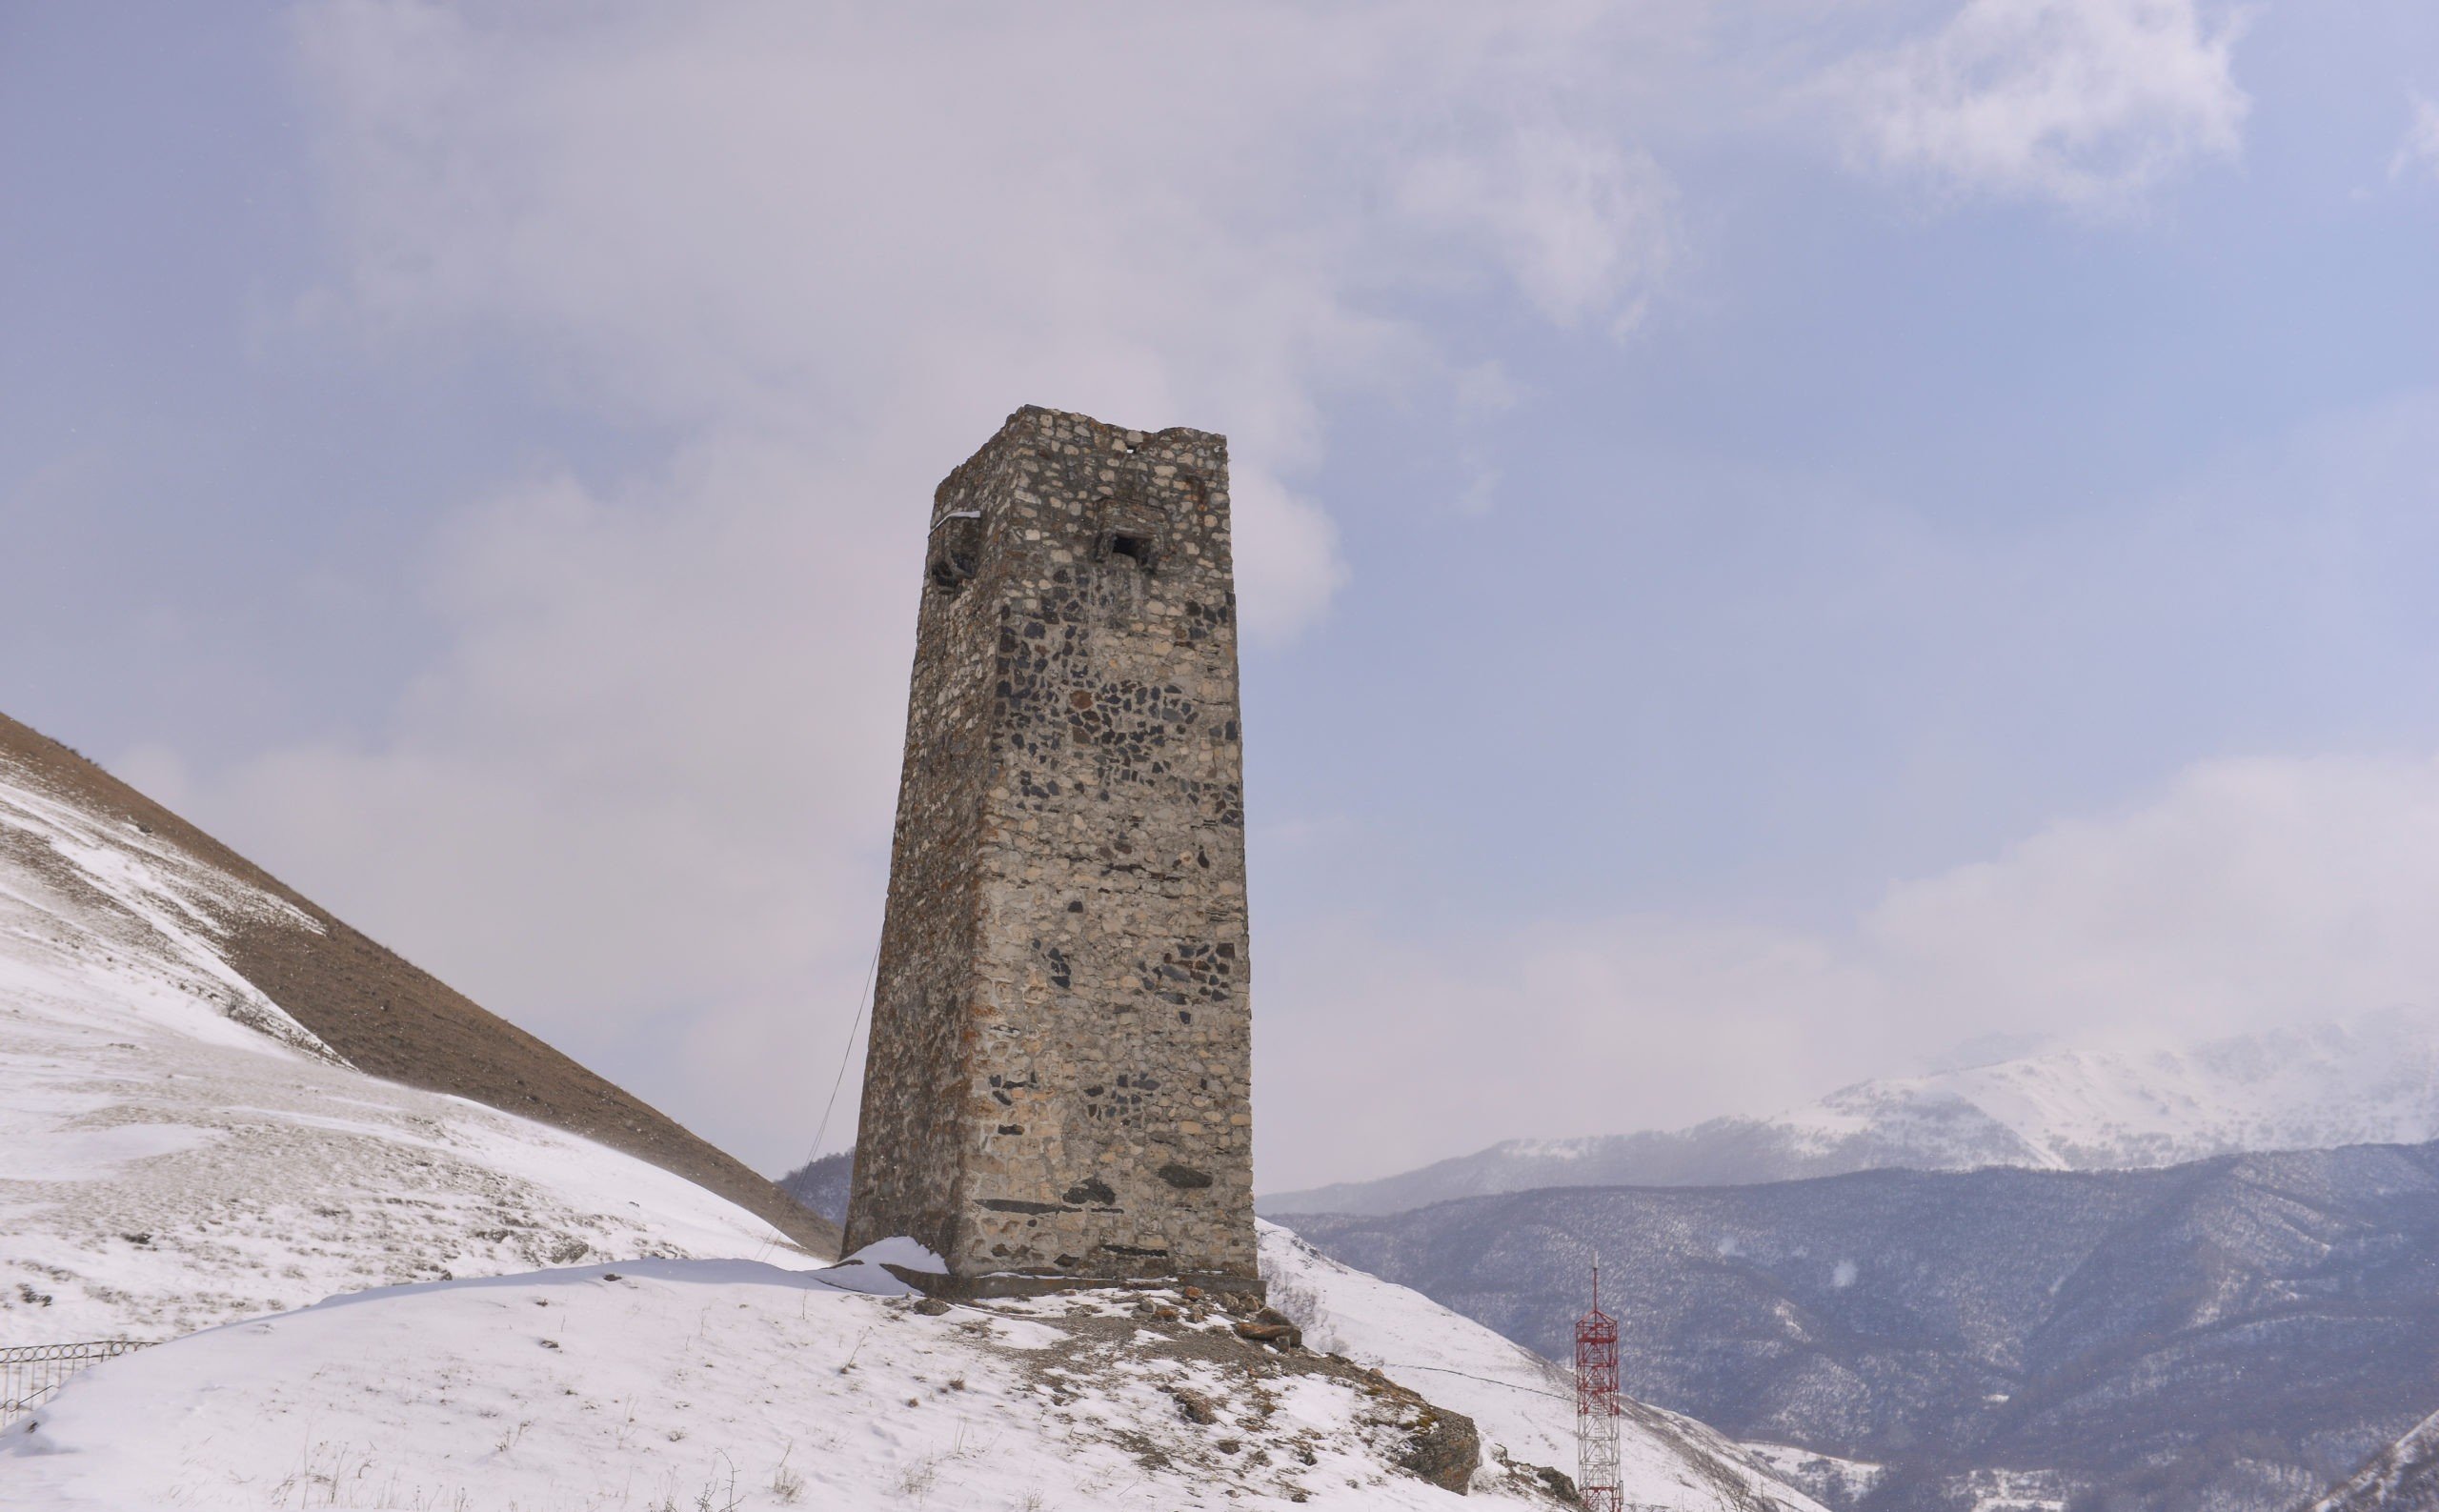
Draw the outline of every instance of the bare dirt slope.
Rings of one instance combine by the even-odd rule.
[[[689,1132],[673,1119],[493,1014],[336,918],[213,838],[62,744],[0,715],[0,757],[62,799],[97,816],[117,816],[216,868],[290,904],[312,924],[272,911],[237,921],[223,948],[230,965],[321,1042],[369,1075],[422,1089],[454,1095],[574,1133],[659,1166],[735,1202],[812,1250],[836,1255],[839,1235],[835,1224],[803,1207],[769,1180]]]

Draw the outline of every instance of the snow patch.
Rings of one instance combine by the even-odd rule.
[[[890,1266],[921,1274],[946,1276],[947,1269],[943,1259],[910,1237],[898,1236],[879,1240],[859,1249],[844,1262]]]

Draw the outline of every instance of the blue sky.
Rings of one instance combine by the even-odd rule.
[[[2211,1033],[2427,998],[2439,955],[2416,903],[2439,878],[2439,14],[2426,5],[2167,0],[1240,7],[1220,15],[1097,8],[294,6],[0,7],[0,517],[11,548],[0,706],[111,763],[383,939],[771,1170],[805,1154],[877,927],[928,486],[1021,402],[1229,431],[1240,474],[1263,1185],[1377,1174],[1505,1137],[1617,1131],[1783,1105],[1986,1034]]]

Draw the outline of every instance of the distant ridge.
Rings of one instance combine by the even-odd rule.
[[[2399,1007],[2333,1022],[2163,1048],[2066,1050],[1911,1078],[1865,1081],[1770,1119],[1721,1118],[1685,1130],[1548,1140],[1515,1140],[1386,1179],[1267,1195],[1257,1201],[1264,1216],[1328,1212],[1383,1216],[1455,1199],[1559,1186],[1735,1186],[1885,1169],[1957,1171],[1994,1167],[2080,1171],[2154,1169],[2222,1155],[2439,1139],[2439,1013]]]
[[[851,1191],[855,1150],[851,1148],[818,1158],[778,1179],[778,1185],[798,1202],[832,1221],[843,1224]]]
[[[1322,1255],[1435,1300],[1546,1356],[1564,1353],[1588,1258],[1598,1254],[1620,1324],[1621,1388],[1636,1399],[1686,1414],[1749,1445],[1774,1445],[1777,1469],[1841,1512],[1991,1512],[2045,1506],[2075,1512],[2294,1512],[2389,1443],[2396,1444],[2322,1512],[2434,1512],[2415,1497],[2439,1489],[2439,1427],[2414,1428],[2439,1405],[2439,1143],[2238,1155],[2143,1171],[1877,1171],[1799,1181],[1698,1188],[1556,1187],[1457,1200],[1383,1217],[1305,1214],[1291,1227]]]
[[[336,918],[213,838],[75,752],[6,716],[0,716],[0,762],[60,798],[94,815],[114,815],[290,905],[312,924],[268,913],[233,920],[222,949],[231,967],[321,1043],[364,1073],[420,1089],[456,1096],[584,1137],[658,1166],[744,1208],[809,1249],[835,1255],[839,1236],[836,1225],[797,1203],[777,1186],[639,1099],[475,1003]]]

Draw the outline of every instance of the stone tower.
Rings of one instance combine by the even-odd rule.
[[[1224,437],[1192,430],[1124,432],[1081,415],[1025,407],[935,492],[847,1243],[908,1234],[943,1257],[959,1288],[1028,1287],[1027,1278],[1166,1276],[1257,1286],[1250,1153],[1250,1026],[1237,636]]]

